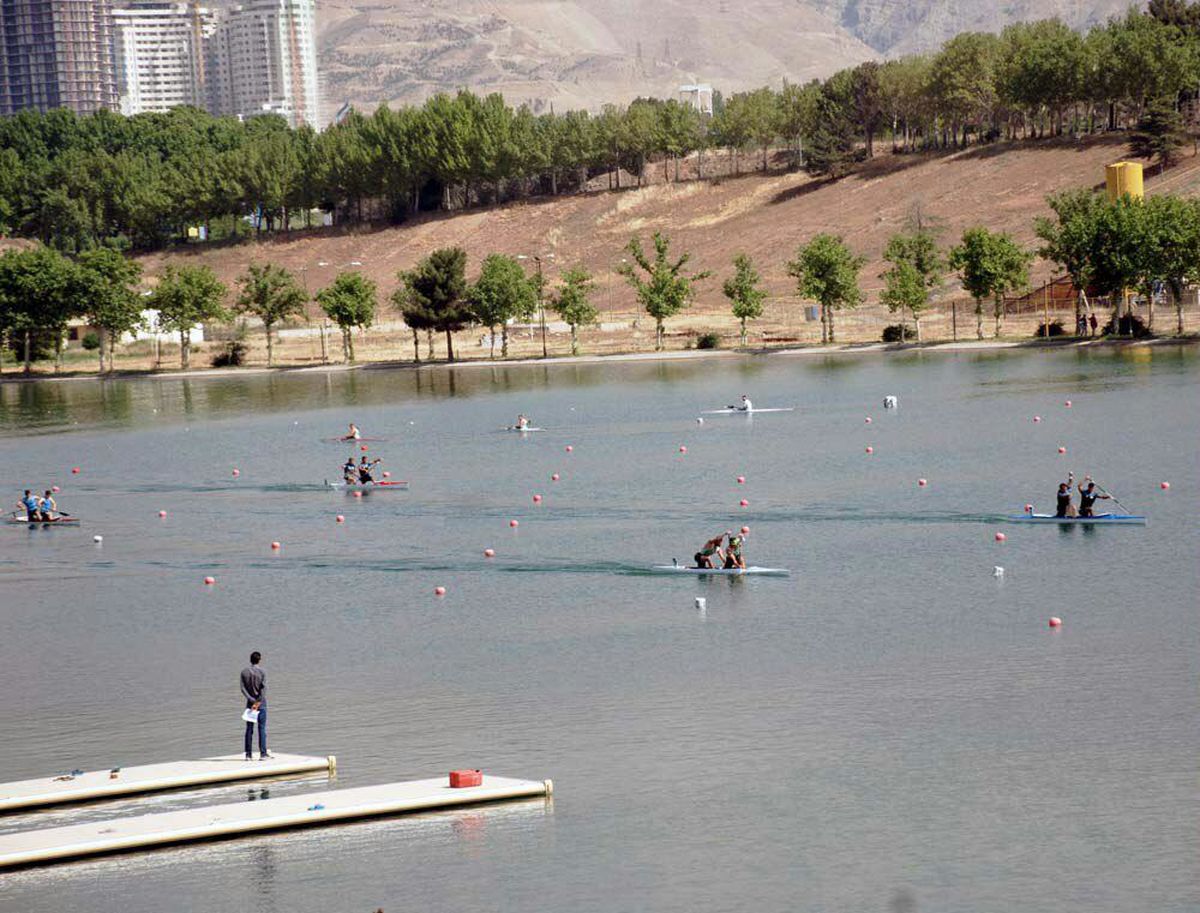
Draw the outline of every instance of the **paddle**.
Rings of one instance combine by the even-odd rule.
[[[1096,486],[1100,491],[1101,493],[1107,495],[1119,507],[1128,514],[1132,513],[1113,495],[1097,482]]]

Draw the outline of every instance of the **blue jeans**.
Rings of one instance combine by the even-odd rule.
[[[259,706],[258,717],[258,742],[260,755],[267,754],[267,708],[265,703]],[[253,742],[254,723],[247,722],[245,726],[244,747],[246,756],[250,756]]]

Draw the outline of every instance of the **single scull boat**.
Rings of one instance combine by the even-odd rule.
[[[791,572],[787,569],[752,566],[745,568],[701,568],[689,566],[673,565],[654,566],[651,570],[655,573],[673,573],[699,575],[714,575],[733,576],[756,575],[789,576]]]

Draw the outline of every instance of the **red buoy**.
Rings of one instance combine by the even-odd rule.
[[[865,453],[868,454],[873,454],[874,451],[872,446],[867,446],[865,449]]]
[[[352,493],[354,498],[358,498],[358,499],[362,498],[363,494],[361,491],[356,490]]]
[[[486,558],[495,558],[495,553],[494,549],[490,548],[486,548],[483,553]]]
[[[278,541],[272,541],[270,546],[272,550],[277,550],[281,549],[281,543]]]
[[[237,477],[240,476],[240,470],[234,468],[231,473],[233,477]]]
[[[745,535],[749,534],[750,530],[749,526],[742,526],[740,530],[741,534]]]
[[[680,445],[678,449],[679,449],[679,453],[683,454],[687,453],[687,447],[683,445]]]
[[[551,477],[551,482],[556,482],[560,480],[560,476],[558,473],[554,473]]]
[[[736,480],[738,484],[745,484],[745,480],[746,481],[744,476],[738,476]]]
[[[441,597],[446,594],[446,588],[443,586],[436,586],[434,589],[435,596]]]
[[[392,476],[391,475],[390,471],[384,471],[382,474],[383,478],[389,478]]]
[[[61,490],[59,486],[55,485],[51,487],[54,493],[59,493]]]
[[[211,576],[206,576],[204,579],[204,584],[210,586],[215,584],[215,578]]]
[[[368,445],[363,444],[365,445],[360,445],[360,451],[365,452],[367,452],[369,449]]]
[[[335,519],[336,519],[336,523],[340,523],[338,524],[344,523],[345,519],[343,515],[337,515]]]
[[[927,487],[927,479],[921,478],[917,480],[918,487]]]
[[[997,532],[994,537],[996,542],[1002,542],[1006,541],[1006,534],[1001,532]]]
[[[871,424],[873,420],[870,416],[866,416],[868,417],[865,417],[865,423],[867,424]]]
[[[1032,503],[1027,503],[1024,507],[1024,511],[1028,514],[1032,514],[1034,510],[1034,507]]]
[[[749,503],[747,499],[741,499],[739,503],[739,506],[743,508],[748,507]]]
[[[1160,484],[1160,488],[1163,490],[1169,490],[1170,487],[1170,483],[1166,481],[1162,481]]]
[[[80,467],[76,466],[71,469],[72,474],[79,474],[81,471]]]
[[[542,495],[538,494],[533,494],[533,502],[536,504],[540,504],[542,501]]]
[[[566,445],[565,450],[565,452],[569,453],[573,452],[573,446],[571,445]]]
[[[518,520],[512,518],[509,522],[510,528],[518,528],[519,524]]]
[[[1033,418],[1033,422],[1036,423],[1040,423],[1042,419],[1040,415],[1035,415]]]
[[[1067,450],[1065,446],[1059,446],[1058,448],[1058,452],[1061,456],[1061,454],[1066,454]]]
[[[1062,619],[1056,616],[1049,617],[1048,623],[1050,628],[1058,628],[1062,626]]]
[[[158,513],[159,518],[166,518],[168,513],[164,510],[160,510]]]
[[[1072,402],[1071,400],[1067,400],[1066,402],[1065,400],[1064,406],[1068,408],[1072,407]]]

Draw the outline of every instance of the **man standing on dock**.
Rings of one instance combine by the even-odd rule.
[[[267,750],[267,721],[266,680],[265,671],[260,667],[261,652],[255,651],[250,656],[250,665],[243,669],[240,676],[240,687],[246,702],[246,709],[257,712],[258,740],[260,761],[272,757]],[[255,722],[247,719],[245,729],[244,746],[246,761],[252,758],[252,747]]]

